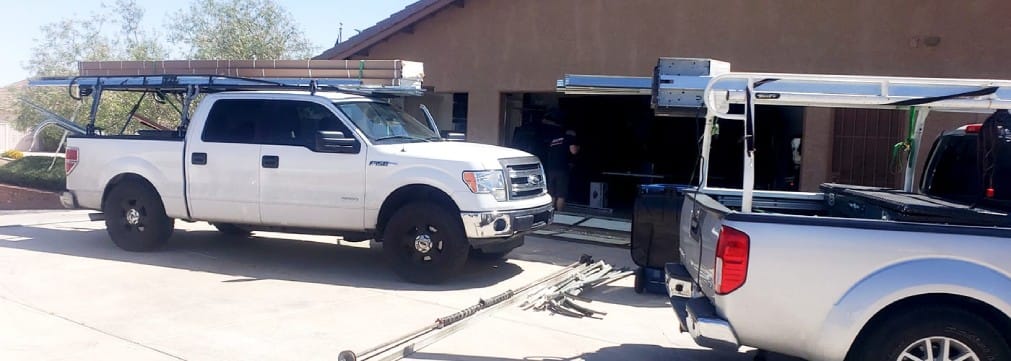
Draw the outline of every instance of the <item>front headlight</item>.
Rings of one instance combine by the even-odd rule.
[[[506,201],[505,183],[502,171],[498,170],[490,171],[464,171],[462,177],[464,182],[474,194],[491,194],[499,201]]]

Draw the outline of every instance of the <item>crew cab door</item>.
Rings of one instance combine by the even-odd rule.
[[[199,136],[191,134],[187,139],[184,163],[186,171],[186,191],[191,219],[246,224],[256,224],[260,222],[259,194],[260,190],[260,175],[259,162],[260,146],[255,139],[257,112],[255,101],[225,98],[212,100],[209,111],[203,105],[195,118],[205,117],[204,125]]]
[[[350,230],[361,230],[364,226],[364,203],[366,151],[350,129],[338,118],[329,104],[300,100],[266,100],[263,114],[266,118],[261,136],[262,146],[260,150],[260,207],[262,223],[270,225]],[[317,144],[317,138],[321,136],[320,131],[331,132],[341,132],[352,145],[332,147]],[[326,137],[333,138],[335,133],[325,133]]]

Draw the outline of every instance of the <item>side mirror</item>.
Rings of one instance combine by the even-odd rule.
[[[443,138],[447,141],[466,141],[466,135],[465,133],[453,132],[446,132],[443,134]]]
[[[347,137],[342,131],[318,131],[316,137],[316,142],[315,151],[319,152],[334,153],[357,153],[360,151],[361,145],[359,141],[352,137]]]

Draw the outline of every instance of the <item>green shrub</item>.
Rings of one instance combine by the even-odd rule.
[[[23,158],[24,156],[22,152],[17,150],[8,150],[0,154],[0,158],[14,159],[15,160]]]
[[[51,191],[60,191],[66,189],[66,179],[63,158],[57,158],[54,166],[49,170],[54,158],[48,157],[29,156],[11,162],[0,167],[0,183]]]

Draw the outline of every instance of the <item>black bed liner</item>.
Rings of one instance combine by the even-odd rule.
[[[821,185],[821,189],[826,195],[825,200],[830,216],[853,218],[876,219],[887,219],[901,221],[976,226],[1011,227],[1011,216],[1005,212],[976,207],[970,204],[960,204],[921,194],[904,192],[896,189],[826,183]]]

